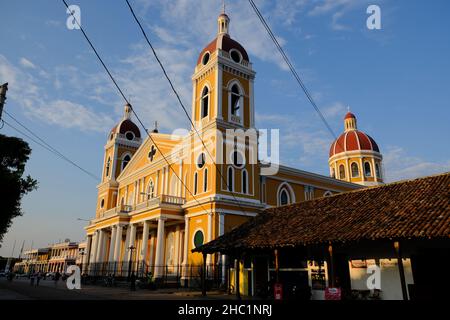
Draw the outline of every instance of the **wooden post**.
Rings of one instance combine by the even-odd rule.
[[[334,261],[333,254],[333,248],[331,244],[331,242],[328,247],[329,259],[329,266],[328,271],[330,279],[329,283],[330,287],[334,288],[336,284],[335,279]]]
[[[274,253],[275,255],[275,265],[276,279],[276,283],[279,283],[279,254],[278,249],[275,249]]]
[[[206,262],[207,254],[205,253],[203,253],[203,267],[201,276],[202,290],[202,296],[206,296]]]
[[[239,301],[241,299],[240,292],[240,261],[239,256],[235,261],[235,289],[236,297]]]
[[[397,260],[400,277],[401,285],[403,300],[408,300],[408,296],[407,292],[405,276],[404,270],[401,253],[400,245],[398,241],[395,241],[394,244],[395,251],[397,256]]]

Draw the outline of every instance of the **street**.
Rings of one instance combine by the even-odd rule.
[[[135,291],[131,291],[126,287],[105,287],[97,285],[82,285],[81,289],[77,290],[69,290],[66,285],[65,281],[59,281],[55,287],[55,281],[49,280],[41,280],[39,287],[30,286],[30,279],[14,279],[11,283],[4,278],[0,278],[0,300],[181,300],[204,299],[234,299],[234,295],[228,295],[218,292],[208,292],[207,297],[202,297],[200,291],[191,291],[180,289],[163,289],[152,291],[145,289],[138,289]]]

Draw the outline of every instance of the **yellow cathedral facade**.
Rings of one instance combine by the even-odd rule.
[[[154,279],[177,275],[186,280],[196,267],[202,265],[202,255],[190,250],[218,237],[269,207],[289,204],[359,188],[363,185],[383,182],[380,175],[381,157],[374,141],[370,150],[366,149],[366,141],[356,128],[356,118],[348,125],[354,125],[332,144],[330,155],[330,177],[280,165],[276,173],[270,174],[263,170],[266,165],[259,161],[252,163],[244,160],[251,157],[247,139],[239,152],[234,147],[223,151],[224,145],[230,142],[222,138],[228,130],[255,130],[254,84],[255,74],[246,49],[229,36],[229,17],[223,12],[218,19],[218,34],[200,53],[192,78],[192,126],[186,136],[161,133],[156,130],[143,134],[131,118],[131,106],[125,105],[123,118],[111,131],[105,146],[102,179],[98,186],[98,198],[95,216],[85,228],[87,233],[86,263],[88,272],[99,272],[121,274],[132,272],[151,273]],[[207,264],[211,266],[227,263],[227,256],[208,256]],[[352,163],[358,164],[359,176],[352,176]],[[345,174],[339,175],[341,165]],[[199,142],[197,134],[201,136],[203,142]],[[365,170],[367,162],[371,172]]]

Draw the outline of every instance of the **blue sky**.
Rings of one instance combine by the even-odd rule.
[[[450,110],[450,40],[449,2],[445,0],[422,1],[306,0],[255,1],[278,37],[336,134],[343,131],[343,118],[348,104],[358,118],[359,129],[365,131],[377,141],[384,156],[385,173],[389,181],[426,175],[450,170],[449,126]],[[79,31],[67,29],[65,8],[60,1],[19,1],[2,3],[0,26],[0,83],[9,82],[8,100],[5,109],[56,148],[86,169],[100,176],[104,146],[108,130],[121,118],[123,102],[113,87]],[[328,175],[328,149],[333,140],[288,71],[247,1],[227,1],[227,12],[231,19],[231,35],[247,49],[257,74],[255,85],[257,126],[261,128],[280,128],[281,146],[280,162],[302,169]],[[162,131],[169,132],[177,128],[188,128],[188,123],[128,10],[125,1],[79,0],[68,3],[80,5],[82,24],[134,106],[149,128],[156,119]],[[91,219],[95,213],[97,181],[30,141],[33,152],[26,171],[39,181],[39,189],[23,199],[24,216],[15,219],[0,249],[0,255],[9,255],[16,239],[16,256],[23,240],[26,248],[41,246],[68,238],[76,241],[84,239],[83,223],[76,218]],[[167,0],[131,0],[184,102],[189,107],[191,102],[191,77],[199,51],[216,35],[216,19],[221,7],[221,1]],[[368,30],[366,26],[368,4],[377,4],[381,7],[382,30]],[[0,132],[9,135],[18,134],[6,126]],[[5,115],[5,121],[15,123]]]

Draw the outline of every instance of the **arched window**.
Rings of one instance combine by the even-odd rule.
[[[248,192],[248,183],[247,170],[244,169],[242,172],[242,193],[247,194]]]
[[[129,156],[128,154],[124,156],[122,162],[122,170],[124,169],[131,159],[130,154]]]
[[[198,190],[198,174],[199,173],[195,172],[194,177],[194,195],[196,195]]]
[[[110,170],[111,160],[109,156],[107,162],[106,167],[105,176],[108,177],[110,173]]]
[[[339,167],[339,178],[341,179],[345,179],[345,168],[343,164],[342,163]]]
[[[379,163],[376,163],[375,166],[376,174],[377,178],[381,178],[381,171]]]
[[[228,169],[228,182],[227,180],[228,186],[228,191],[232,192],[234,189],[234,169],[230,166]]]
[[[240,101],[241,96],[239,88],[240,87],[236,84],[234,84],[231,89],[231,114],[236,116],[240,116]]]
[[[364,170],[365,176],[369,177],[372,176],[371,167],[369,162],[365,162],[364,165]]]
[[[204,166],[206,162],[206,158],[204,153],[202,153],[198,156],[197,163],[197,167],[200,169],[202,169]]]
[[[205,87],[202,92],[201,99],[201,118],[207,117],[209,113],[209,91],[208,87]]]
[[[359,168],[357,163],[355,162],[354,161],[351,165],[351,171],[352,177],[359,177]]]
[[[332,194],[332,192],[328,190],[329,191],[324,192],[323,196],[326,197],[333,195]]]
[[[199,230],[195,232],[194,235],[193,239],[194,245],[196,248],[202,245],[203,245],[204,239],[204,235],[202,231],[200,230]]]
[[[290,200],[289,199],[289,195],[287,190],[286,189],[282,189],[279,196],[279,204],[282,205],[280,206],[289,204]]]
[[[153,180],[150,180],[148,187],[147,194],[148,199],[151,199],[155,197],[155,189],[154,185]]]
[[[208,188],[208,170],[209,169],[205,168],[204,173],[204,180],[203,191],[206,192]]]

